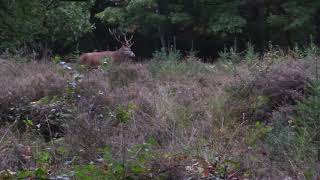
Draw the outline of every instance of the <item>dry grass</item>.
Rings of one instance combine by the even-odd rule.
[[[63,75],[59,74],[56,67],[49,63],[41,63],[35,62],[25,63],[19,64],[5,61],[1,62],[0,75],[0,86],[2,87],[0,90],[0,108],[1,110],[0,115],[3,115],[1,119],[5,120],[6,113],[10,110],[8,109],[17,108],[27,105],[31,102],[36,101],[43,97],[48,96],[61,95],[65,90],[68,84],[68,77],[64,77]]]
[[[68,139],[73,147],[82,147],[86,149],[92,148],[89,154],[93,155],[92,151],[108,144],[115,148],[120,145],[119,123],[109,114],[115,114],[116,108],[120,106],[126,107],[129,104],[135,104],[134,112],[130,120],[126,125],[126,134],[128,146],[144,143],[150,138],[155,138],[157,142],[164,150],[173,152],[178,149],[189,149],[195,144],[197,140],[202,138],[206,139],[210,137],[210,133],[214,122],[210,104],[211,100],[220,96],[217,92],[222,90],[219,83],[214,79],[214,75],[206,77],[202,75],[194,77],[191,81],[183,77],[181,78],[177,77],[169,81],[157,80],[151,78],[142,64],[135,65],[124,65],[117,67],[121,72],[127,69],[130,77],[126,78],[124,74],[117,76],[120,72],[115,72],[115,68],[105,75],[98,72],[87,74],[83,80],[79,83],[76,92],[80,97],[78,103],[79,116],[74,119],[68,127]],[[121,80],[111,80],[116,76],[132,82],[123,84]],[[92,144],[92,139],[99,139],[96,144]],[[76,127],[75,124],[82,124]]]
[[[296,100],[302,100],[305,92],[306,94],[306,89],[307,85],[311,83],[312,76],[312,72],[315,72],[312,62],[290,60],[283,63],[271,66],[269,71],[266,73],[257,77],[254,83],[255,89],[256,87],[257,94],[268,97],[274,104],[279,106],[282,104],[287,104]]]
[[[0,89],[0,98],[1,118],[11,113],[11,108],[21,109],[10,120],[24,121],[26,117],[33,120],[35,124],[30,127],[24,125],[24,131],[17,131],[16,126],[4,127],[0,130],[0,148],[1,152],[0,159],[0,169],[22,170],[27,164],[21,165],[21,159],[17,158],[17,147],[13,146],[12,142],[26,146],[26,142],[40,143],[39,147],[52,147],[51,151],[55,161],[50,170],[72,170],[71,165],[65,165],[65,161],[76,157],[75,164],[85,164],[103,157],[103,148],[111,147],[113,157],[120,161],[126,150],[153,139],[155,154],[159,155],[159,159],[148,163],[156,175],[162,171],[170,178],[181,178],[190,177],[183,167],[194,161],[190,157],[202,157],[207,161],[221,163],[221,167],[225,165],[241,174],[249,174],[253,177],[275,177],[295,174],[285,170],[274,167],[263,144],[256,143],[262,147],[254,148],[248,143],[248,138],[254,138],[249,132],[254,130],[260,132],[255,123],[258,117],[264,117],[267,122],[272,120],[272,111],[285,105],[293,105],[292,102],[307,95],[305,87],[314,75],[307,73],[306,69],[311,68],[313,62],[299,61],[288,61],[265,68],[259,73],[252,71],[245,65],[237,66],[236,72],[230,72],[227,68],[215,67],[189,60],[169,69],[163,68],[167,65],[155,64],[127,64],[113,65],[106,71],[93,71],[85,72],[80,80],[74,80],[69,73],[62,75],[59,69],[50,63],[43,63],[33,62],[20,64],[4,62],[0,68],[0,85],[5,88]],[[35,106],[30,106],[31,102],[55,97],[45,103],[39,103]],[[183,154],[189,157],[183,160],[172,161],[177,154]],[[45,130],[38,130],[35,126],[40,122],[47,123]],[[60,154],[56,152],[61,147],[65,148],[66,153]],[[70,81],[75,81],[76,85],[74,89],[69,86]],[[127,116],[127,122],[121,122],[121,116]],[[38,140],[44,138],[48,141],[50,145]],[[260,97],[266,97],[268,101],[261,101]],[[55,138],[59,138],[60,143],[56,144]],[[35,136],[23,136],[28,133]],[[158,75],[153,76],[151,70]],[[33,145],[31,150],[37,149]],[[46,119],[38,122],[37,119]],[[172,171],[167,170],[172,167]]]
[[[20,163],[17,155],[15,149],[15,144],[17,144],[15,135],[14,135],[8,127],[4,127],[0,129],[0,138],[1,136],[0,143],[0,157],[1,161],[0,165],[0,169],[6,169],[11,168],[18,169],[14,167],[16,167],[20,165]]]

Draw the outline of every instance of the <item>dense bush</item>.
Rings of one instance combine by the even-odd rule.
[[[270,116],[272,116],[272,112],[280,107],[288,105],[294,105],[299,101],[304,99],[309,93],[309,85],[314,76],[315,69],[314,67],[315,61],[308,61],[286,60],[286,61],[268,66],[265,70],[257,73],[256,70],[251,71],[248,75],[242,75],[242,77],[229,87],[230,94],[232,98],[230,100],[234,99],[239,102],[236,106],[241,106],[241,108],[236,108],[241,111],[238,113],[245,113],[256,120],[265,121],[270,120]]]
[[[245,143],[249,145],[256,152],[262,151],[264,155],[267,159],[263,158],[253,163],[258,167],[265,167],[272,166],[279,169],[268,168],[275,174],[283,172],[288,172],[294,174],[300,171],[305,178],[316,177],[318,153],[317,142],[318,132],[316,124],[318,120],[317,113],[317,85],[317,58],[309,58],[315,56],[308,56],[308,60],[294,59],[282,55],[276,55],[278,52],[269,52],[269,55],[273,54],[277,56],[271,58],[272,62],[270,63],[270,56],[264,56],[262,60],[256,61],[254,66],[248,66],[249,74],[242,73],[227,89],[230,99],[226,102],[232,113],[243,122],[250,121],[256,123],[250,126],[250,130],[247,134]],[[237,74],[242,70],[236,69]],[[237,65],[238,69],[242,65]],[[258,170],[257,172],[256,176],[259,176]],[[246,165],[252,168],[254,166]]]
[[[318,83],[316,80],[312,85],[309,96],[297,102],[295,106],[284,107],[273,113],[272,119],[274,120],[273,129],[268,136],[266,143],[270,149],[271,157],[280,167],[284,169],[288,168],[291,171],[295,171],[294,167],[301,169],[305,174],[307,176],[316,176],[317,168],[317,162],[319,159],[319,132],[318,128],[319,114],[318,106],[319,102],[318,100],[319,92]],[[285,157],[288,159],[284,161],[278,161],[278,157]]]

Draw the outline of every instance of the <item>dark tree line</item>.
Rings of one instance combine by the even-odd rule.
[[[141,56],[148,56],[156,49],[163,47],[168,49],[173,48],[185,51],[194,50],[200,50],[200,55],[211,56],[225,47],[237,45],[240,50],[249,42],[255,45],[256,49],[262,51],[267,48],[269,41],[283,48],[292,48],[297,45],[303,45],[309,42],[311,35],[319,44],[320,36],[320,1],[316,0],[185,0],[89,0],[85,1],[39,0],[24,0],[14,1],[0,0],[0,47],[2,51],[6,49],[17,49],[27,46],[38,50],[49,49],[56,53],[66,53],[77,50],[84,51],[100,50],[109,48],[113,49],[117,45],[113,39],[108,33],[107,28],[120,28],[135,34],[135,44],[134,48]]]

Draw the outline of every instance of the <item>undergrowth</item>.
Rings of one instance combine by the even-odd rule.
[[[319,109],[318,48],[312,43],[305,48],[296,47],[286,53],[270,44],[269,49],[265,54],[258,54],[250,43],[244,52],[239,52],[235,49],[226,49],[220,53],[219,62],[212,64],[202,63],[193,52],[183,57],[179,51],[160,51],[155,53],[151,61],[144,63],[105,64],[101,69],[75,71],[71,68],[60,67],[61,63],[37,62],[12,62],[7,56],[0,66],[0,83],[2,87],[0,91],[0,179],[6,178],[107,179],[188,179],[213,178],[217,179],[266,178],[276,179],[289,177],[301,179],[313,179],[319,176]],[[55,61],[61,60],[56,56]]]

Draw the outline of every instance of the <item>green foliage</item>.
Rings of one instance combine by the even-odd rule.
[[[107,56],[108,57],[105,57],[102,61],[102,63],[101,68],[105,71],[107,71],[110,66],[110,61],[111,63],[112,58]]]
[[[266,53],[263,54],[263,60],[269,63],[270,64],[272,64],[277,61],[286,56],[285,55],[285,54],[282,49],[278,46],[274,46],[270,40],[268,44],[268,49]]]
[[[268,145],[271,153],[270,156],[271,159],[277,162],[283,167],[287,167],[293,164],[296,166],[304,166],[305,173],[304,174],[307,179],[311,179],[314,178],[314,171],[316,171],[316,163],[318,159],[319,151],[319,141],[320,143],[319,134],[319,121],[320,113],[319,108],[320,104],[319,97],[320,93],[319,82],[315,81],[311,87],[311,96],[303,100],[293,107],[296,113],[292,116],[288,116],[284,113],[280,112],[274,112],[273,117],[275,122],[272,129],[265,139],[266,144]],[[285,161],[278,162],[279,157],[285,157],[289,158],[289,162]]]
[[[229,32],[234,33],[238,32],[238,33],[242,32],[242,27],[246,24],[246,20],[243,18],[239,16],[230,16],[230,14],[224,13],[226,14],[221,14],[217,17],[214,20],[214,24],[212,24],[209,30],[216,33],[219,32]]]
[[[130,119],[132,116],[133,111],[137,108],[136,107],[133,103],[129,103],[126,107],[124,106],[118,106],[116,109],[116,117],[119,122],[123,123],[127,123]]]
[[[156,4],[156,1],[152,0],[134,0],[127,3],[118,3],[121,5],[118,7],[108,7],[101,12],[96,14],[96,17],[100,19],[107,24],[116,25],[128,30],[134,30],[138,27],[145,27],[143,28],[138,28],[138,30],[143,31],[148,31],[155,28],[158,24],[163,22],[164,20],[163,16],[153,12],[152,9]]]
[[[222,177],[227,175],[229,171],[240,169],[241,166],[240,163],[232,160],[224,160],[220,165],[219,163],[218,169],[217,171],[220,176],[221,174],[221,178]]]
[[[313,58],[319,55],[320,51],[318,46],[316,44],[312,35],[310,35],[310,43],[303,47],[299,46],[296,42],[294,48],[290,52],[293,57],[299,59],[303,58],[308,59]]]
[[[254,46],[250,43],[249,44],[248,42],[247,47],[245,51],[244,58],[246,62],[249,66],[249,67],[254,65],[259,59],[259,55],[255,52]]]
[[[32,176],[33,175],[32,171],[22,170],[23,171],[19,171],[17,174],[17,178],[20,179],[24,179]]]
[[[36,164],[37,162],[37,168],[36,168],[32,170],[22,170],[17,172],[16,177],[19,179],[30,179],[28,178],[34,179],[32,178],[39,179],[47,179],[49,176],[49,170],[48,168],[52,160],[52,157],[50,153],[46,151],[40,151],[39,153],[35,154]]]
[[[271,151],[270,156],[271,159],[276,159],[284,155],[281,153],[287,153],[287,149],[289,148],[293,138],[293,132],[292,125],[290,124],[288,125],[282,122],[286,120],[286,118],[284,114],[277,112],[278,113],[274,113],[273,118],[277,121],[272,125],[273,127],[272,131],[268,134],[268,136],[265,140],[266,143],[269,147]]]
[[[60,41],[65,41],[63,45],[70,45],[67,43],[74,43],[76,39],[84,33],[89,32],[92,27],[89,21],[89,11],[90,4],[87,3],[63,2],[57,8],[50,11],[46,15],[48,16],[48,20],[47,25],[48,23],[47,31],[48,29],[48,34],[55,38],[55,40]]]
[[[258,97],[254,97],[254,101],[251,106],[251,107],[254,111],[260,108],[261,107],[268,105],[270,103],[270,99],[268,97],[264,96],[256,96]]]
[[[191,126],[189,125],[192,125],[192,121],[194,120],[194,116],[193,115],[192,110],[189,109],[183,106],[176,108],[176,113],[175,111],[177,118],[176,116],[178,123],[177,121],[177,126],[181,126],[177,128],[181,129],[179,128],[183,129]]]
[[[141,173],[146,173],[148,170],[146,166],[146,165],[148,161],[153,159],[155,156],[154,152],[152,152],[152,144],[148,143],[142,143],[144,144],[140,144],[136,145],[129,149],[129,151],[128,155],[131,157],[133,157],[133,160],[128,162],[129,166],[128,165],[129,169],[136,175],[143,174]]]
[[[69,46],[76,41],[78,37],[91,30],[91,25],[89,21],[89,11],[90,3],[63,2],[53,1],[29,0],[31,1],[14,1],[0,2],[3,7],[0,11],[1,20],[0,27],[1,31],[0,38],[0,49],[7,49],[5,48],[13,49],[20,48],[24,45],[30,45],[34,46],[35,43],[40,43],[41,46],[40,49],[49,48],[55,43],[63,43],[64,46]],[[38,47],[32,47],[35,48],[40,48]],[[43,47],[48,46],[50,47]]]
[[[256,146],[259,140],[260,142],[266,138],[268,134],[272,131],[273,127],[268,125],[265,125],[258,121],[257,123],[256,121],[255,127],[250,130],[248,134],[247,139],[246,139],[248,144],[252,146]]]
[[[274,11],[267,17],[268,27],[274,32],[278,32],[290,34],[290,33],[295,34],[294,36],[289,38],[288,40],[304,44],[305,38],[311,34],[315,35],[315,30],[313,26],[314,21],[314,17],[318,16],[317,10],[320,6],[319,2],[315,0],[310,1],[308,4],[298,0],[294,0],[290,1],[286,0],[279,3],[274,3],[274,6],[277,6],[281,8],[281,11],[272,10]],[[275,39],[280,37],[274,35]]]
[[[156,51],[153,55],[152,61],[148,64],[148,68],[154,78],[158,78],[162,76],[184,74],[191,77],[197,74],[208,72],[213,70],[208,66],[209,65],[197,61],[199,60],[192,53],[187,56],[184,58],[182,58],[182,54],[178,51],[172,51],[166,52],[164,48],[162,48],[161,51]]]
[[[254,1],[231,0],[227,2],[222,0],[218,0],[212,1],[208,0],[172,1],[150,0],[106,1],[107,2],[93,0],[82,2],[30,0],[31,1],[0,1],[1,8],[0,13],[1,18],[0,27],[0,49],[17,49],[23,46],[30,47],[34,50],[49,48],[58,48],[62,47],[74,50],[78,50],[79,37],[92,30],[95,27],[89,23],[91,8],[93,12],[99,11],[94,16],[110,27],[119,27],[131,32],[137,32],[143,35],[149,39],[161,38],[162,46],[167,46],[167,41],[173,36],[179,36],[181,32],[192,35],[196,38],[203,36],[218,40],[222,43],[229,43],[231,38],[238,37],[244,42],[243,39],[256,43],[258,49],[265,48],[268,40],[286,46],[292,46],[296,41],[301,45],[305,45],[305,38],[310,35],[318,36],[318,21],[320,3],[316,0],[311,0],[305,3],[299,0],[288,0],[269,2],[266,1],[258,3]],[[270,33],[270,37],[266,36]]]
[[[219,51],[218,54],[219,57],[218,58],[219,63],[228,71],[235,76],[238,74],[237,64],[240,62],[242,57],[240,55],[235,49],[231,47],[230,49],[223,48],[225,49],[223,51]]]
[[[210,11],[210,8],[213,8],[217,10],[209,12],[211,16],[210,15],[209,24],[209,30],[216,33],[241,33],[243,28],[245,24],[246,26],[246,20],[242,17],[240,16],[239,11],[239,7],[241,6],[242,2],[238,0],[234,0],[227,2],[223,1],[216,3],[212,3],[216,6],[215,7],[211,7],[214,6],[210,4],[207,11]]]
[[[276,27],[280,27],[283,26],[283,25],[288,23],[288,22],[285,16],[279,15],[271,15],[268,17],[268,21],[269,25]]]
[[[163,61],[172,62],[176,62],[180,60],[182,56],[180,52],[178,51],[173,51],[165,52],[167,51],[163,48],[162,47],[160,51],[157,51],[153,53],[153,57],[152,59],[156,61]]]
[[[24,179],[28,178],[33,177],[34,173],[33,171],[25,170],[21,170],[23,171],[19,171],[17,174],[17,178],[20,179]]]
[[[147,162],[153,158],[154,158],[154,152],[152,152],[152,144],[148,143],[144,143],[142,144],[138,144],[128,149],[128,159],[125,165],[130,173],[134,173],[130,176],[134,177],[138,177],[140,175],[148,172],[147,163]],[[122,163],[115,161],[114,160],[110,162],[111,161],[107,161],[111,159],[110,157],[110,153],[106,152],[104,153],[109,154],[109,156],[104,156],[107,162],[112,163],[111,166],[111,173],[117,177],[122,177],[124,170],[122,164]]]
[[[49,152],[45,151],[40,151],[40,152],[36,154],[36,162],[41,165],[46,165],[51,163],[52,161],[52,156]]]
[[[239,53],[232,47],[229,49],[224,48],[224,50],[219,52],[218,53],[219,56],[218,61],[219,61],[225,64],[229,64],[232,63],[232,64],[240,62],[241,58]]]
[[[90,180],[99,179],[103,180],[104,179],[108,179],[107,172],[104,170],[100,168],[95,165],[91,164],[87,165],[81,166],[76,166],[75,169],[75,175],[76,179],[85,180]]]
[[[28,127],[32,127],[34,125],[32,120],[30,119],[25,119],[27,120],[23,120],[23,123]]]
[[[48,176],[48,171],[46,169],[42,168],[37,168],[34,173],[36,178],[43,179],[47,178]]]
[[[106,22],[114,24],[124,23],[126,18],[126,15],[123,9],[119,8],[117,8],[107,7],[105,10],[97,14],[96,13],[96,17]]]
[[[37,101],[30,103],[33,105],[49,105],[55,103],[60,100],[58,96],[46,96],[44,97],[43,97]]]
[[[190,27],[196,31],[202,31],[199,33],[213,34],[217,35],[229,33],[241,33],[243,28],[246,24],[246,19],[241,16],[239,12],[239,8],[243,3],[239,0],[233,0],[227,3],[221,0],[213,3],[206,0],[199,2],[195,0],[189,1],[170,1],[148,0],[132,0],[122,3],[116,3],[114,7],[108,7],[95,16],[108,24],[122,27],[126,29],[136,30],[146,35],[156,30],[158,32],[157,36],[162,39],[171,28],[176,26],[179,30]],[[215,12],[211,10],[215,8]]]
[[[108,168],[106,176],[107,177],[110,179],[121,179],[123,176],[125,172],[125,170],[122,163],[114,158],[111,152],[111,148],[107,147],[103,149],[103,158],[105,162],[108,166]]]
[[[52,58],[54,59],[52,59],[55,64],[57,64],[61,62],[61,56],[57,55]]]
[[[288,0],[268,2],[264,1],[258,3],[254,1],[231,0],[227,2],[222,0],[203,0],[177,1],[145,0],[111,1],[94,1],[76,2],[52,0],[48,1],[39,0],[21,1],[2,1],[0,3],[1,8],[0,13],[1,18],[0,27],[0,49],[17,49],[23,46],[38,51],[48,48],[68,48],[74,50],[78,50],[79,37],[90,31],[95,27],[90,23],[90,10],[97,13],[93,16],[104,22],[109,27],[120,27],[130,32],[138,32],[150,39],[161,38],[162,46],[167,46],[169,38],[183,34],[189,34],[197,38],[204,36],[216,40],[220,40],[219,44],[226,43],[236,36],[244,42],[249,41],[256,43],[258,49],[265,48],[269,40],[285,46],[292,46],[296,41],[301,45],[305,45],[306,37],[310,35],[318,36],[318,21],[320,3],[316,0],[311,0],[305,3],[300,0]]]
[[[39,167],[33,170],[22,170],[17,172],[16,177],[18,179],[47,179],[49,177],[49,173],[48,169],[47,169],[44,167]]]
[[[144,174],[148,172],[149,170],[147,166],[148,161],[154,158],[156,156],[152,150],[152,143],[144,143],[135,145],[127,150],[128,152],[128,159],[125,164],[126,170],[130,173],[126,174],[125,169],[123,163],[115,158],[111,152],[111,148],[107,147],[103,149],[103,162],[104,166],[100,166],[92,164],[85,165],[81,166],[77,166],[73,169],[75,169],[75,178],[80,179],[109,179],[116,180],[124,178],[125,174],[127,179],[135,179]]]
[[[309,158],[314,159],[311,157],[316,157],[320,150],[319,151],[320,140],[320,136],[318,127],[320,126],[320,109],[319,111],[320,103],[319,99],[320,95],[320,84],[317,80],[312,86],[312,96],[306,99],[302,102],[297,105],[297,116],[294,121],[295,128],[295,134],[294,143],[297,147],[296,149],[297,157],[301,159]]]
[[[309,169],[303,173],[304,177],[308,180],[310,180],[314,179],[317,175],[316,176],[317,172],[315,170]]]
[[[308,58],[311,58],[316,56],[319,55],[320,51],[319,47],[315,44],[313,36],[310,36],[310,41],[309,45],[305,48],[304,52],[304,56]]]
[[[310,3],[311,6],[306,5],[303,3],[295,0],[293,1],[289,1],[285,2],[282,4],[283,8],[286,12],[287,15],[286,16],[287,21],[285,25],[285,29],[302,28],[308,28],[308,25],[310,25],[311,17],[314,12],[315,14],[315,9],[312,8],[317,8],[317,5],[319,8],[319,3],[314,1]],[[292,20],[293,19],[289,19],[293,17],[296,17]]]
[[[171,13],[170,15],[170,19],[172,24],[179,24],[188,25],[193,23],[193,17],[189,14],[185,12],[178,12],[176,13]]]

